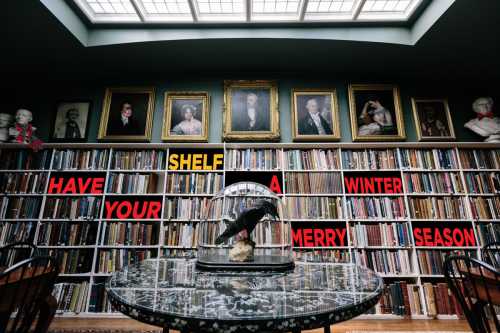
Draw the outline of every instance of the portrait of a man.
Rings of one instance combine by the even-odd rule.
[[[277,88],[275,82],[271,81],[225,81],[225,105],[226,109],[225,120],[225,138],[234,139],[276,139],[279,135],[278,131]]]
[[[58,104],[57,107],[56,115],[53,126],[52,137],[55,141],[77,142],[86,140],[87,135],[89,115],[91,104],[90,102],[83,101],[81,102],[63,102]]]
[[[99,139],[112,139],[128,141],[141,140],[149,140],[151,137],[151,132],[153,111],[154,99],[154,93],[152,89],[142,88],[126,88],[122,89],[107,89],[100,127],[99,135]]]
[[[398,87],[388,85],[350,85],[349,90],[349,95],[352,133],[354,141],[368,141],[373,140],[377,141],[396,140],[400,140],[405,138],[405,133]]]
[[[449,140],[455,138],[453,126],[447,100],[442,99],[440,100],[432,100],[416,99],[412,98],[412,104],[416,127],[419,141]]]
[[[340,136],[338,121],[338,111],[336,93],[334,89],[328,90],[297,90],[292,90],[292,111],[293,131],[294,141],[319,141],[338,140]]]
[[[208,137],[208,120],[209,98],[207,92],[167,92],[165,100],[165,104],[164,121],[162,135],[162,139],[168,141],[207,141]]]

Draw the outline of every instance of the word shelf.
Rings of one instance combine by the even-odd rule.
[[[443,296],[449,294],[440,268],[445,256],[451,253],[462,253],[476,257],[480,255],[480,248],[488,242],[500,239],[500,148],[492,144],[466,143],[279,144],[46,144],[44,150],[35,153],[19,145],[0,145],[0,188],[3,194],[0,200],[0,246],[16,241],[31,241],[46,253],[59,256],[63,268],[55,292],[60,302],[59,315],[113,315],[104,288],[105,279],[115,270],[143,259],[163,256],[190,257],[196,254],[198,223],[211,198],[237,175],[247,175],[246,179],[278,179],[274,189],[285,201],[287,218],[292,225],[296,260],[350,262],[370,267],[383,276],[386,286],[382,300],[371,312],[377,317],[409,316],[413,318],[446,317],[457,314],[455,301],[442,302]]]

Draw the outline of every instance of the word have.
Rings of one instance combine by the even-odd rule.
[[[317,247],[321,246],[325,247],[332,246],[346,246],[346,228],[292,228],[292,234],[293,246],[306,247]]]
[[[51,177],[49,182],[48,191],[49,194],[102,194],[104,189],[105,180],[104,177]]]
[[[403,193],[402,186],[402,182],[400,178],[396,177],[357,177],[345,176],[344,179],[347,193],[352,193],[356,194],[363,193]]]
[[[476,244],[473,229],[468,227],[460,228],[459,227],[453,228],[443,228],[441,229],[433,227],[415,227],[413,231],[416,246],[455,246],[459,247],[466,246],[476,246]]]
[[[217,170],[223,166],[224,154],[213,154],[213,155],[197,153],[191,154],[180,154],[174,153],[169,155],[169,170]]]
[[[104,214],[106,219],[159,219],[162,205],[161,201],[138,201],[118,200],[116,201],[105,201],[105,212]]]

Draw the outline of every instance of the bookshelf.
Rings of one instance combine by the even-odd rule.
[[[305,246],[295,246],[296,257],[305,260],[321,259],[363,264],[378,271],[386,281],[387,291],[375,314],[367,314],[362,318],[397,318],[410,315],[414,318],[455,318],[451,314],[454,304],[436,304],[446,292],[443,288],[444,278],[436,268],[446,253],[457,251],[478,257],[481,245],[500,238],[500,148],[498,144],[478,143],[397,143],[273,144],[269,143],[181,144],[47,144],[42,152],[34,154],[21,145],[9,144],[0,145],[0,188],[3,192],[0,202],[0,245],[22,240],[32,241],[44,251],[59,254],[64,261],[64,272],[55,293],[63,300],[59,316],[117,316],[107,303],[103,283],[112,271],[130,262],[165,255],[183,257],[196,253],[196,231],[199,220],[199,209],[207,204],[209,199],[231,179],[242,176],[267,180],[268,175],[279,177],[282,197],[287,201],[288,217],[293,227],[327,226],[339,232],[334,238]],[[472,229],[473,245],[421,245],[414,234],[414,228],[432,228],[437,226],[461,226]],[[224,153],[224,162],[220,168],[172,170],[169,166],[170,156],[181,151]],[[363,193],[349,191],[347,181],[368,175],[401,179],[401,190]],[[82,193],[53,193],[49,179],[84,179],[77,186],[85,186],[85,179],[102,180],[102,190]],[[407,290],[410,306],[400,304],[404,294]],[[130,207],[119,203],[130,201]]]

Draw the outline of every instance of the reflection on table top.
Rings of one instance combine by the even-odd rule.
[[[163,259],[146,260],[136,265],[132,265],[112,275],[106,285],[109,295],[117,302],[148,313],[161,314],[189,319],[208,320],[238,320],[249,319],[258,320],[284,318],[305,317],[317,314],[334,313],[371,301],[382,293],[382,279],[370,270],[351,264],[314,263],[296,262],[294,270],[286,273],[244,272],[206,272],[197,270],[193,259]]]

